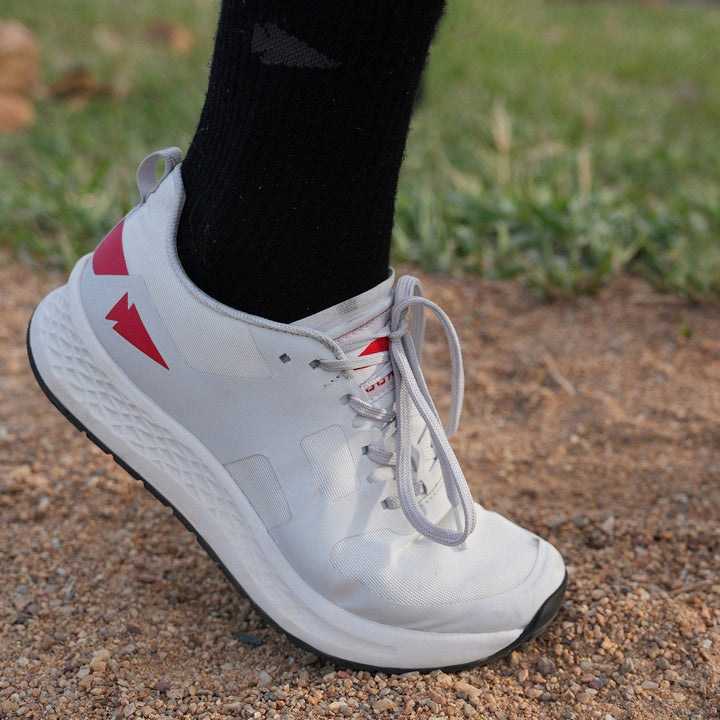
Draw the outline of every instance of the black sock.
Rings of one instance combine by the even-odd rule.
[[[444,0],[223,0],[205,106],[182,169],[187,196],[178,231],[178,253],[184,269],[197,285],[219,301],[245,311],[287,323],[355,296],[387,278],[396,186],[415,94]]]

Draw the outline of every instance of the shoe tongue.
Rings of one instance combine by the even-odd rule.
[[[389,394],[394,388],[394,381],[392,363],[388,360],[380,364],[357,368],[354,372],[356,379],[366,394],[366,399],[375,402]],[[361,336],[372,334],[387,334],[390,330],[390,307],[361,325],[335,338],[338,343],[342,347]],[[355,349],[346,351],[348,357],[360,357],[388,350],[388,337],[381,337],[370,341],[366,344]]]
[[[293,324],[318,330],[333,338],[343,348],[351,341],[361,336],[389,332],[390,312],[394,295],[392,288],[394,277],[392,272],[387,280],[366,292],[332,307],[298,321]],[[374,402],[388,395],[394,388],[392,364],[388,361],[379,365],[372,365],[355,369],[355,377],[366,394],[366,399]],[[388,349],[388,338],[382,337],[377,339],[368,341],[367,345],[346,351],[347,356],[351,358],[383,351]]]

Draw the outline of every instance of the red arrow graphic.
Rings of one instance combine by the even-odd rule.
[[[162,366],[169,369],[151,338],[140,317],[138,310],[134,304],[130,305],[128,293],[125,294],[106,315],[106,319],[116,322],[113,329],[122,337],[143,353]]]

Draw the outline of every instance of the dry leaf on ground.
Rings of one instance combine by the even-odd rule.
[[[33,123],[35,119],[35,111],[33,103],[30,99],[19,93],[0,93],[0,133],[9,132],[27,127]]]
[[[93,97],[113,97],[116,93],[112,86],[103,84],[95,73],[85,68],[79,67],[66,73],[49,85],[50,96],[57,99],[61,99],[76,104],[81,104]]]
[[[171,49],[179,55],[185,55],[189,53],[194,46],[194,38],[188,29],[178,23],[161,22],[150,24],[146,29],[145,35],[148,39],[154,42],[167,44]]]
[[[37,41],[29,29],[14,21],[0,20],[0,91],[5,92],[9,91],[27,93],[32,92],[38,82],[39,70],[39,50]]]
[[[17,22],[9,20],[0,20],[0,132],[8,132],[26,127],[34,122],[35,116],[34,106],[30,97],[37,85],[39,76],[39,50],[37,41],[29,29]]]

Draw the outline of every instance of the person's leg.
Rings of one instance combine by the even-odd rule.
[[[178,231],[178,255],[189,277],[213,298],[233,307],[277,321],[291,322],[363,292],[387,278],[396,186],[415,95],[435,27],[442,13],[444,0],[246,0],[223,0],[206,101],[199,124],[182,168],[186,199]]]

